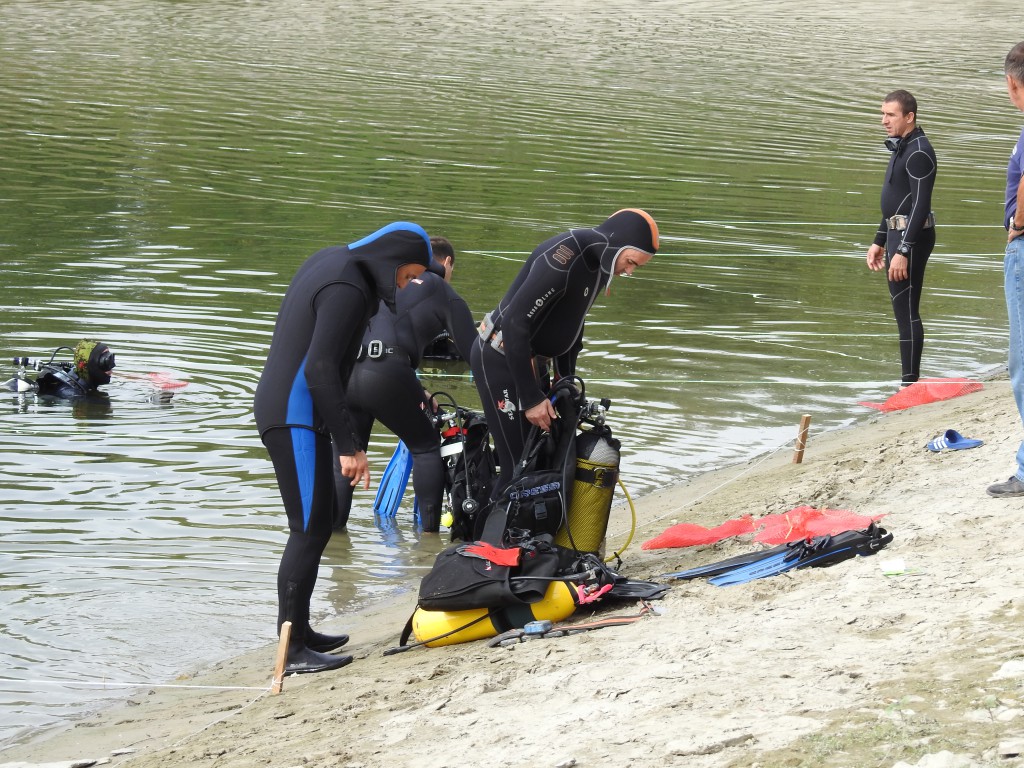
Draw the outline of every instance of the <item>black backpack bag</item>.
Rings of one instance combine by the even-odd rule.
[[[561,528],[571,500],[576,460],[576,435],[583,395],[573,387],[570,380],[564,379],[553,387],[553,403],[559,416],[553,423],[550,433],[543,433],[536,427],[531,428],[522,457],[515,467],[511,481],[477,517],[473,538],[500,546],[511,537],[519,539],[529,536],[553,535]]]
[[[456,406],[452,400],[453,411],[441,420],[441,452],[445,473],[445,493],[452,515],[451,540],[471,541],[480,511],[487,505],[497,474],[497,465],[490,439],[490,432],[483,413]]]

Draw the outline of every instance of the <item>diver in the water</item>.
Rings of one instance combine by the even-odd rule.
[[[41,395],[68,399],[86,397],[97,392],[98,387],[110,383],[116,357],[107,344],[90,339],[82,339],[74,348],[63,346],[54,350],[48,361],[34,364],[38,374],[34,381],[20,375],[7,381],[5,386],[12,391],[25,392],[36,392]],[[63,351],[72,352],[72,361],[57,361],[57,354]],[[29,361],[23,358],[15,358],[16,364],[27,365]]]

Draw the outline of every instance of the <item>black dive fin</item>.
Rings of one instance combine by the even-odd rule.
[[[662,598],[669,590],[671,585],[659,584],[652,582],[629,579],[618,577],[611,588],[603,597],[615,599],[634,600],[648,600]]]

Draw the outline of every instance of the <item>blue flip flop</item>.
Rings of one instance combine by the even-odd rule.
[[[935,452],[939,452],[945,449],[952,450],[960,450],[974,448],[983,445],[983,441],[979,439],[969,438],[963,437],[960,433],[953,429],[949,429],[941,436],[933,439],[927,444],[926,448],[930,451]]]

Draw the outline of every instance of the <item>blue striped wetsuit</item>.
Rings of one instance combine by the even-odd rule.
[[[355,361],[365,327],[381,301],[394,307],[397,269],[404,264],[432,264],[429,236],[417,225],[398,221],[355,243],[321,249],[300,266],[283,298],[268,356],[255,395],[254,409],[257,426],[274,466],[290,530],[278,573],[279,625],[289,619],[293,625],[293,644],[300,644],[308,627],[309,605],[322,553],[331,535],[334,504],[332,439],[342,454],[352,455],[361,450],[346,400],[346,382]]]

